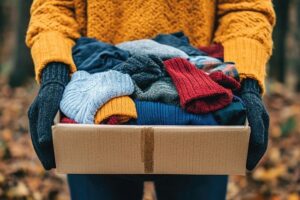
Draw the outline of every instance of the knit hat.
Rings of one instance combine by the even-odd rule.
[[[223,48],[222,44],[218,43],[215,43],[209,46],[203,46],[199,47],[199,50],[204,52],[209,56],[223,60],[224,56],[224,46]]]
[[[198,56],[205,55],[207,54],[194,47],[190,45],[190,44],[189,40],[187,36],[185,36],[183,32],[175,32],[177,33],[167,34],[160,34],[156,36],[153,40],[161,44],[163,44],[171,46],[179,49],[184,52],[190,56]]]
[[[130,120],[132,118],[136,119],[137,118],[137,114],[134,102],[133,101],[130,97],[126,96],[120,96],[122,97],[117,97],[112,99],[106,103],[100,108],[98,110],[96,113],[94,121],[95,121],[95,124],[99,124],[106,120],[110,117],[116,115],[123,116],[123,121],[126,122]]]
[[[108,70],[110,71],[100,73],[90,74],[84,71],[78,71],[74,73],[69,84],[66,87],[60,104],[60,108],[63,113],[70,118],[73,119],[79,123],[83,123],[90,124],[94,123],[94,117],[98,109],[108,101],[114,97],[130,95],[134,92],[134,88],[132,80],[129,75],[123,74],[119,72],[112,70]]]
[[[72,49],[73,59],[78,70],[82,70],[86,71],[90,73],[94,73],[106,71],[112,69],[114,66],[126,61],[130,54],[126,51],[120,49],[110,44],[105,43],[91,38],[81,37],[76,41],[76,45]]]
[[[137,85],[139,87],[142,89],[148,87],[154,82],[165,76],[164,65],[161,59],[156,56],[147,55],[143,56],[134,56],[130,57],[127,61],[120,64],[112,68],[115,70],[121,72],[125,74],[129,74],[134,81]]]
[[[226,89],[216,83],[204,72],[198,69],[192,64],[186,60],[181,58],[174,58],[163,62],[164,63],[167,71],[171,77],[174,83],[179,95],[180,103],[183,108],[189,112],[198,114],[212,112],[223,108],[232,102],[232,92],[228,89]]]
[[[215,71],[211,73],[210,72],[209,76],[211,79],[217,83],[225,88],[232,89],[230,90],[236,91],[240,89],[241,85],[238,81],[231,77],[224,74],[223,72],[219,71]]]
[[[142,101],[135,100],[136,108],[137,108],[138,116],[137,120],[130,121],[130,124],[145,125],[218,125],[214,118],[212,114],[201,114],[197,115],[185,112],[183,109],[178,106],[156,102],[152,102]]]
[[[176,57],[188,58],[188,55],[184,52],[174,47],[162,44],[159,43],[149,39],[140,39],[142,40],[137,40],[125,42],[115,45],[119,48],[123,50],[128,51],[133,55],[145,56],[146,55],[154,55],[162,59],[167,59],[171,58]]]

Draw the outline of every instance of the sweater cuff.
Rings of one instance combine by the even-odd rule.
[[[41,33],[34,43],[31,49],[31,52],[35,67],[35,75],[37,81],[40,82],[43,68],[49,63],[54,62],[60,62],[64,63],[70,67],[70,72],[72,73],[76,71],[76,67],[73,60],[72,55],[72,46],[74,45],[74,41],[68,38],[64,37],[61,33],[53,32],[44,32],[46,33]]]
[[[241,81],[247,78],[251,78],[257,80],[263,94],[265,87],[264,81],[266,74],[266,64],[270,56],[264,46],[257,41],[252,39],[244,38],[237,38],[233,39],[223,42],[222,44],[224,47],[224,61],[230,61],[235,62],[237,68],[240,75]]]
[[[60,84],[64,86],[69,82],[69,78],[68,74],[69,74],[68,66],[64,64],[60,63],[50,63],[43,69],[41,77],[41,84],[44,85],[55,82]]]

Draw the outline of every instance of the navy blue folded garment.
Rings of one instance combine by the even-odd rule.
[[[159,43],[171,46],[179,49],[183,51],[190,56],[203,56],[208,55],[204,52],[203,52],[196,48],[191,45],[187,36],[185,36],[183,32],[175,32],[177,33],[167,34],[160,34],[156,36],[153,40]]]
[[[86,71],[90,73],[94,73],[106,71],[123,62],[130,56],[129,52],[120,49],[110,44],[99,41],[95,39],[85,37],[81,37],[76,41],[76,45],[72,49],[73,59],[78,70],[82,70]]]
[[[245,124],[246,116],[246,109],[243,102],[239,97],[235,96],[234,95],[232,103],[227,106],[224,108],[213,113],[214,118],[215,118],[219,125],[243,125]]]
[[[136,107],[138,115],[138,118],[129,122],[129,124],[136,125],[218,125],[212,114],[204,114],[198,115],[185,112],[181,107],[173,105],[156,102],[142,101],[135,100]]]

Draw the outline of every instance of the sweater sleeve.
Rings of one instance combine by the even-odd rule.
[[[221,43],[224,47],[224,61],[231,61],[235,62],[242,79],[251,78],[258,80],[263,92],[264,88],[264,81],[266,74],[266,64],[272,52],[272,32],[275,22],[275,14],[271,0],[219,0],[217,7],[218,21],[217,28],[214,37],[214,42]]]
[[[31,52],[35,67],[36,80],[39,82],[41,77],[41,71],[49,62],[61,62],[67,64],[70,68],[71,72],[77,71],[72,56],[72,47],[74,44],[74,39],[80,37],[79,28],[78,24],[75,18],[74,8],[74,4],[73,0],[34,0],[31,7],[31,17],[26,37],[26,45],[31,48]]]

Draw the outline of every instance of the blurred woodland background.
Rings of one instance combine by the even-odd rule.
[[[37,159],[33,150],[28,132],[27,109],[37,93],[38,87],[33,78],[33,67],[30,52],[25,45],[25,34],[29,19],[31,0],[0,0],[0,134],[0,200],[11,200],[40,200],[44,199],[57,200],[69,200],[65,177],[54,172],[45,172]],[[268,66],[267,94],[265,95],[264,100],[271,116],[270,133],[270,142],[267,154],[255,171],[244,176],[236,176],[230,177],[227,199],[260,200],[268,199],[273,200],[300,200],[300,92],[300,0],[273,0],[277,16],[277,23],[274,33],[274,51]],[[152,198],[151,188],[146,185],[145,199]]]

